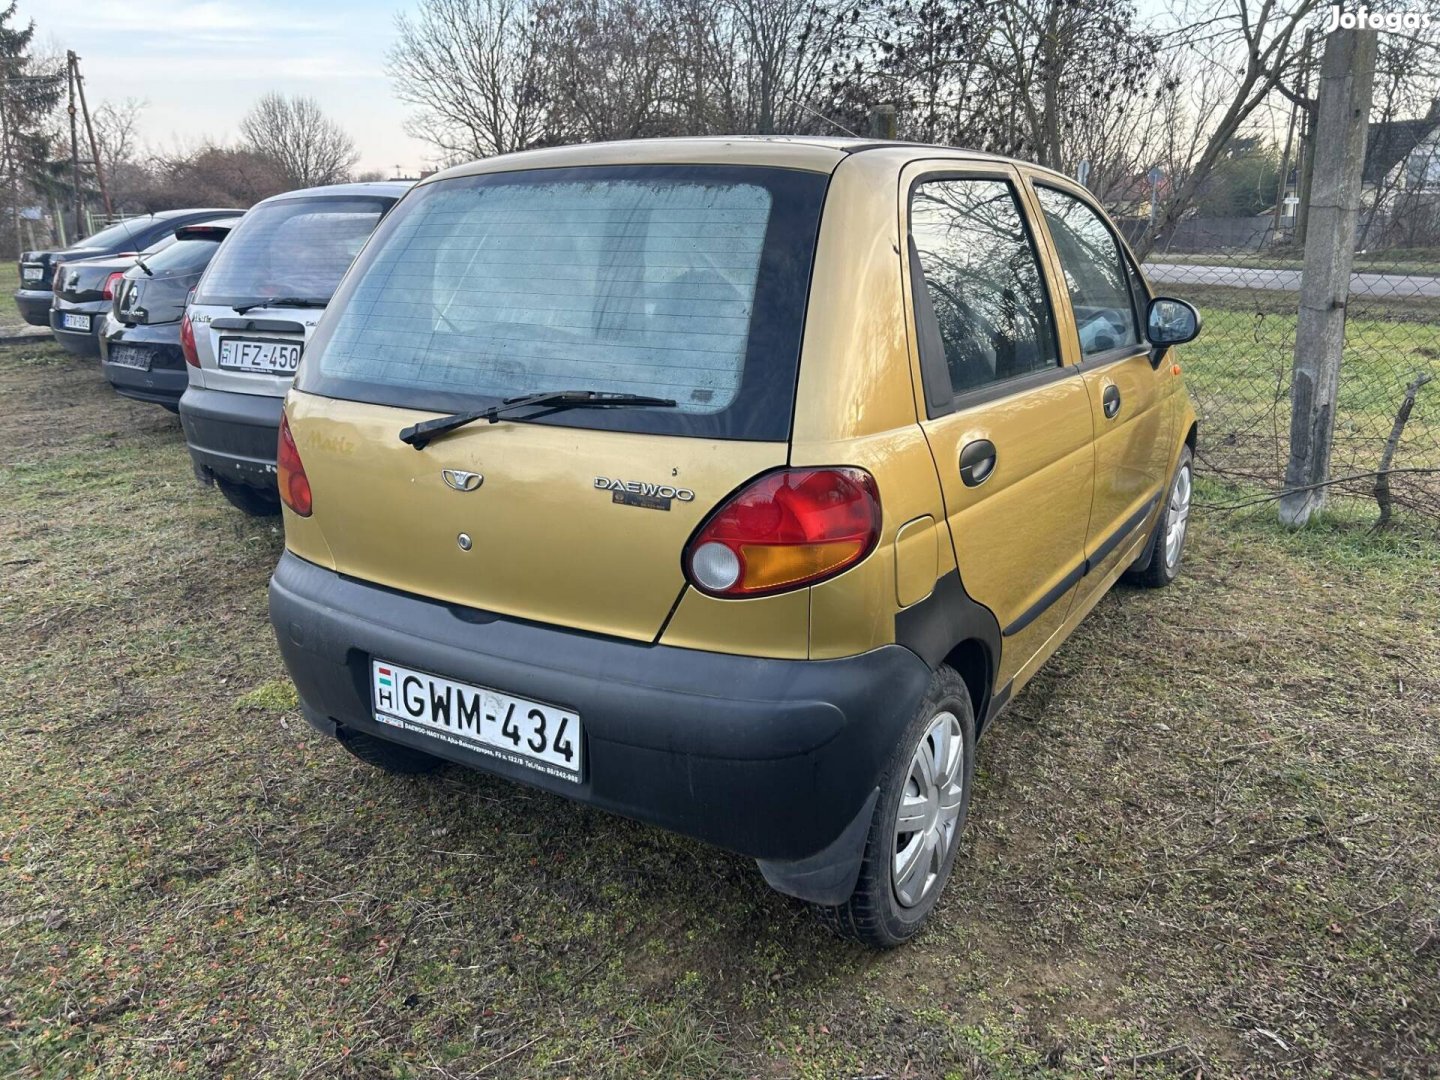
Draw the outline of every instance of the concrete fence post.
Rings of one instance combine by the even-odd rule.
[[[1303,270],[1292,371],[1290,447],[1285,479],[1286,493],[1279,502],[1279,519],[1289,527],[1302,528],[1325,503],[1340,369],[1376,55],[1378,32],[1370,29],[1336,30],[1327,37],[1321,66]]]

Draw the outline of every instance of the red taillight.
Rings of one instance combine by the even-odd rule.
[[[103,287],[102,294],[103,299],[109,300],[113,300],[115,295],[115,290],[119,282],[123,281],[124,276],[123,272],[114,272],[107,277]]]
[[[63,264],[56,264],[52,276],[52,291],[57,293],[63,290],[62,280],[63,268]]]
[[[277,451],[277,474],[279,491],[282,500],[297,516],[308,517],[312,512],[312,498],[310,486],[294,439],[288,423],[288,416],[282,412]]]
[[[839,573],[868,556],[878,540],[882,521],[880,501],[874,478],[862,468],[844,467],[789,469],[763,475],[733,496],[710,518],[688,546],[684,562],[688,579],[698,588],[711,595],[731,597],[758,596],[815,583]]]
[[[187,310],[182,318],[180,328],[180,342],[184,358],[187,364],[197,368],[201,366],[199,361],[192,321]]]

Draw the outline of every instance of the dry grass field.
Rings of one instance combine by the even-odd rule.
[[[1007,1077],[1425,1076],[1440,1073],[1440,541],[1412,531],[1375,534],[1343,512],[1301,536],[1278,532],[1269,509],[1197,516],[1186,576],[1168,592],[1116,589],[981,743],[978,788],[956,875],[930,930],[908,948],[877,955],[827,937],[802,907],[768,891],[745,859],[460,769],[415,781],[370,772],[303,724],[266,623],[266,579],[282,544],[278,524],[249,521],[193,482],[178,424],[167,412],[114,398],[94,364],[32,346],[0,350],[0,1077],[458,1078],[463,1077]],[[1200,496],[1213,504],[1234,496],[1210,486]]]

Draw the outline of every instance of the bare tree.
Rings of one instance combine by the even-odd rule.
[[[679,133],[673,120],[678,34],[671,26],[673,13],[657,0],[551,0],[536,9],[536,30],[548,61],[546,90],[558,132],[566,138],[597,141]]]
[[[858,12],[857,0],[724,0],[719,10],[728,26],[728,60],[734,70],[724,77],[741,89],[734,130],[761,134],[804,133],[826,125],[821,108],[828,72],[843,46],[850,21]]]
[[[290,97],[277,93],[269,93],[260,98],[240,123],[242,135],[248,149],[275,159],[290,185],[297,187],[326,185],[344,181],[359,158],[353,140],[340,126],[324,114],[315,100],[301,96]]]
[[[150,185],[150,175],[139,144],[138,123],[146,103],[133,97],[120,102],[105,101],[94,110],[93,119],[102,168],[117,208],[124,209],[134,206]]]
[[[1191,96],[1190,123],[1177,123],[1170,149],[1169,183],[1157,207],[1156,229],[1140,238],[1134,248],[1143,260],[1158,239],[1191,208],[1204,183],[1236,134],[1277,91],[1288,96],[1296,93],[1296,77],[1304,57],[1304,29],[1322,0],[1212,0],[1198,10],[1182,6],[1174,13],[1184,24],[1169,36],[1169,48],[1184,52],[1185,82]]]
[[[543,89],[545,80],[537,30],[528,0],[421,0],[417,14],[396,17],[398,40],[388,55],[388,72],[400,98],[420,110],[407,129],[451,157],[481,157],[511,152],[554,140]]]

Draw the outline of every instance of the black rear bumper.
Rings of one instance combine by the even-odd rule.
[[[496,616],[361,583],[285,553],[270,583],[270,612],[280,646],[310,723],[332,735],[337,723],[759,858],[768,881],[783,891],[822,903],[839,903],[852,891],[879,774],[927,688],[931,672],[913,652],[893,644],[846,659],[813,661],[754,658],[626,641]],[[570,708],[580,716],[584,728],[586,773],[579,784],[374,721],[368,667],[372,657]]]
[[[55,339],[64,349],[76,356],[97,357],[101,354],[99,341],[105,318],[103,306],[97,312],[81,305],[57,305],[50,308],[48,314],[50,328]],[[87,330],[69,329],[62,324],[66,315],[84,316],[90,322]]]
[[[283,397],[207,390],[192,385],[185,390],[179,402],[179,412],[197,478],[207,484],[218,478],[268,491],[276,487],[275,463],[279,426],[283,407]]]
[[[50,327],[49,314],[54,294],[49,289],[22,289],[15,291],[14,298],[19,312],[23,320],[29,325]]]
[[[154,325],[122,326],[112,331],[108,338],[102,334],[100,341],[102,371],[117,393],[130,399],[162,405],[173,412],[178,410],[179,400],[188,387],[188,372],[179,343],[178,323]],[[149,357],[149,366],[144,369],[111,362],[111,352],[118,344],[145,350]]]
[[[109,363],[102,358],[102,368],[107,379],[119,395],[134,400],[161,405],[173,412],[178,411],[179,402],[187,387],[187,372],[164,369],[155,369],[144,371],[131,367]]]

